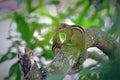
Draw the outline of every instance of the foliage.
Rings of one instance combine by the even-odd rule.
[[[91,69],[85,69],[80,72],[80,75],[79,80],[119,80],[120,78],[119,74],[120,72],[120,62],[119,61],[120,59],[116,60],[115,60],[105,64],[101,64],[101,66],[95,67]]]
[[[98,28],[102,28],[109,32],[112,35],[117,39],[120,35],[119,30],[120,14],[120,1],[118,0],[75,0],[77,1],[72,0],[64,2],[64,0],[38,0],[38,5],[35,7],[32,6],[32,0],[17,0],[19,4],[19,5],[24,3],[25,4],[25,8],[23,11],[19,12],[10,13],[5,16],[5,18],[8,18],[15,22],[17,26],[17,32],[20,33],[20,36],[16,37],[17,38],[15,41],[11,40],[15,37],[10,35],[8,39],[12,41],[12,46],[9,48],[7,53],[0,58],[0,63],[4,62],[5,60],[14,59],[19,51],[19,47],[24,46],[29,48],[33,50],[36,50],[36,48],[40,48],[42,50],[39,54],[39,57],[45,57],[45,59],[53,59],[53,57],[51,49],[51,43],[52,37],[54,33],[54,30],[59,24],[64,22],[70,24],[76,24],[80,25],[85,28],[95,27]],[[7,80],[11,79],[11,77],[15,77],[12,79],[19,80],[20,80],[20,70],[18,70],[18,66],[16,63],[12,65],[9,71],[9,75],[4,79]],[[98,73],[103,72],[102,67],[100,69],[86,70],[82,70],[80,73],[81,75],[79,79],[82,80],[83,76],[87,76],[86,79],[93,80],[95,80],[96,76],[91,77],[91,74],[95,74],[92,72],[94,72]],[[17,52],[12,52],[11,48],[16,48],[17,50]],[[108,65],[103,67],[108,69],[110,69],[106,67],[112,64],[106,65]],[[104,73],[102,74],[106,74],[107,77],[110,74],[108,73]],[[108,80],[107,78],[103,80]]]

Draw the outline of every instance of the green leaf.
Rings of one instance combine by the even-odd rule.
[[[58,0],[51,0],[47,3],[49,4],[53,4],[56,5],[60,4],[60,1]]]
[[[109,29],[109,33],[114,34],[112,33],[116,33],[119,34],[120,26],[119,27],[120,23],[120,6],[117,6],[116,11],[115,20],[112,22],[114,22],[110,30]]]
[[[75,5],[75,8],[79,7],[84,1],[85,0],[78,0]]]
[[[0,58],[0,63],[1,63],[7,60],[14,59],[12,58],[16,57],[16,53],[12,52],[8,52]]]
[[[30,13],[32,10],[32,0],[25,0],[26,8],[26,10]]]
[[[99,25],[95,22],[88,20],[86,21],[84,21],[81,25],[85,27],[86,28],[92,28],[99,27]]]
[[[83,24],[81,23],[85,20],[84,19],[86,16],[89,10],[90,6],[88,3],[86,6],[85,4],[85,7],[82,12],[81,12],[79,16],[75,22],[77,24]]]
[[[90,19],[92,21],[96,19],[98,15],[98,13],[95,9],[93,13],[93,14]]]
[[[30,39],[31,35],[28,24],[26,22],[23,16],[19,14],[16,14],[15,12],[15,21],[17,25],[17,31],[21,33],[21,35],[22,39],[26,41],[27,43]]]
[[[105,8],[109,7],[110,3],[111,5],[111,0],[103,0],[103,5]]]
[[[52,50],[46,50],[44,49],[43,55],[41,56],[43,56],[47,59],[49,59],[47,60],[53,59]]]
[[[38,0],[40,8],[41,7],[45,6],[43,5],[44,1],[45,0]]]
[[[119,80],[120,78],[119,73],[120,75],[120,59],[115,59],[117,60],[114,60],[108,63],[100,64],[102,65],[98,67],[94,67],[90,69],[84,69],[80,71],[80,75],[79,80]]]
[[[6,80],[10,80],[12,78],[15,80],[21,80],[21,74],[19,66],[17,63],[14,63],[9,70],[9,75],[3,79]]]

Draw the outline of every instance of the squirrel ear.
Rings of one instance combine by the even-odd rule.
[[[82,29],[84,28],[78,25],[71,25],[71,27],[78,27]]]

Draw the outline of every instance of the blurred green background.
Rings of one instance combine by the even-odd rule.
[[[120,42],[120,0],[12,0],[15,1],[15,2],[15,8],[6,11],[2,10],[0,11],[1,17],[0,16],[0,21],[5,21],[3,20],[9,19],[10,23],[9,27],[7,40],[11,41],[12,43],[7,50],[7,52],[0,56],[0,63],[3,63],[8,60],[12,60],[16,58],[17,58],[17,54],[22,51],[24,47],[28,47],[28,48],[32,49],[36,56],[40,58],[45,58],[43,59],[49,60],[53,59],[52,50],[51,51],[52,38],[55,32],[55,28],[61,23],[74,24],[80,25],[84,28],[93,28],[91,27],[99,28],[107,32],[119,42]],[[116,80],[120,79],[119,76],[120,74],[116,71],[120,71],[120,67],[118,64],[120,62],[112,62],[108,64],[105,64],[98,69],[99,68],[96,68],[92,70],[81,70],[79,80]],[[21,75],[18,64],[16,63],[17,61],[13,63],[9,70],[9,74],[3,79],[5,80],[21,80]],[[8,5],[10,0],[0,0],[0,4],[2,4],[7,1],[8,1]],[[13,24],[17,25],[15,26],[17,27],[13,27]],[[1,42],[1,46],[4,45]],[[107,71],[105,73],[104,69],[105,70]],[[13,5],[14,5],[14,4],[10,4]],[[5,26],[0,26],[3,27]]]

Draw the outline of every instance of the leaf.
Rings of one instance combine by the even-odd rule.
[[[86,28],[93,28],[98,27],[100,26],[96,24],[98,23],[88,20],[87,21],[83,21],[83,22],[84,23],[80,24]]]
[[[93,13],[93,14],[90,19],[91,21],[95,20],[98,15],[98,13],[95,9]]]
[[[40,8],[41,7],[45,6],[43,5],[44,1],[45,0],[38,0]]]
[[[0,63],[1,63],[7,60],[14,59],[12,58],[16,57],[16,53],[12,52],[8,52],[0,58]]]
[[[17,63],[14,63],[9,70],[9,75],[3,79],[6,80],[10,80],[11,77],[15,78],[13,79],[16,80],[21,80],[21,74],[19,66]]]
[[[51,0],[47,3],[49,4],[53,4],[56,5],[60,4],[60,1],[58,0]]]
[[[15,12],[15,21],[17,25],[17,31],[21,33],[21,35],[22,39],[26,41],[27,43],[29,41],[31,36],[28,24],[26,22],[24,19],[24,17],[19,14],[16,14]]]
[[[120,13],[119,15],[120,11],[120,6],[117,6],[116,10],[116,14],[115,19],[113,22],[113,24],[111,28],[108,32],[112,34],[115,33],[119,32],[120,28],[119,24],[120,26]]]
[[[26,8],[29,13],[32,11],[32,5],[31,7],[32,3],[32,0],[25,0]]]
[[[80,71],[80,75],[79,80],[119,80],[120,78],[119,73],[120,75],[120,59],[115,59],[117,60],[114,60],[108,63],[104,63],[100,65],[102,66],[92,68],[90,69],[84,69]]]
[[[75,5],[75,8],[79,7],[84,1],[85,0],[78,0]]]
[[[52,51],[50,50],[46,50],[44,49],[43,55],[41,56],[43,56],[47,59],[53,59]]]
[[[79,16],[75,22],[77,24],[83,24],[81,23],[85,20],[84,19],[86,16],[89,10],[90,6],[88,3],[86,6],[85,4],[85,7],[82,12],[81,12]]]

